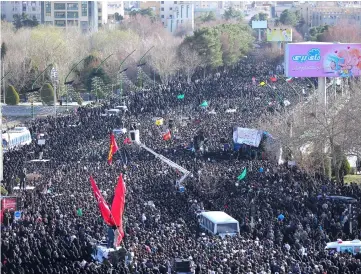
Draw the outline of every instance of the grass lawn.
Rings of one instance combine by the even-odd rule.
[[[361,175],[346,175],[344,178],[344,182],[346,183],[355,182],[361,184]]]

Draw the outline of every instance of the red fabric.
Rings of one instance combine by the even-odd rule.
[[[110,226],[114,226],[115,225],[113,220],[112,219],[112,214],[109,208],[109,207],[101,194],[92,176],[90,178],[91,185],[96,199],[98,203],[99,208],[102,216],[106,224]]]
[[[276,82],[277,80],[277,78],[275,77],[270,77],[270,79],[272,82]]]
[[[122,219],[124,211],[125,203],[125,198],[126,188],[123,179],[122,174],[120,174],[117,186],[115,190],[115,194],[112,205],[111,211],[115,225],[117,226],[120,233],[119,234],[117,239],[116,240],[116,246],[118,246],[123,238],[124,237],[124,233],[122,223]]]
[[[131,144],[132,143],[130,139],[130,138],[127,137],[124,141],[123,143],[126,144]]]
[[[110,148],[108,156],[108,164],[111,165],[112,163],[112,159],[114,154],[118,151],[118,147],[116,142],[115,137],[113,133],[111,133],[110,138]]]
[[[163,140],[165,140],[166,141],[171,139],[171,132],[169,131],[163,135]]]

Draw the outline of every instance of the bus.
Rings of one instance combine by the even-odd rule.
[[[206,212],[201,212],[199,215],[199,222],[201,227],[207,231],[214,235],[219,235],[223,237],[227,235],[234,236],[239,234],[239,222],[224,212],[222,211],[208,211]]]
[[[361,241],[357,239],[350,241],[343,241],[340,239],[339,239],[335,242],[331,242],[327,243],[325,249],[329,251],[331,253],[339,252],[340,253],[345,253],[347,252],[354,255],[361,253]]]
[[[2,133],[2,143],[4,152],[5,152],[12,149],[31,144],[32,140],[30,132],[27,127],[16,127],[4,133]]]

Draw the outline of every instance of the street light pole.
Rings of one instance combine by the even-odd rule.
[[[64,83],[66,86],[66,102],[67,112],[68,110],[68,84],[69,86],[70,82],[67,82],[67,79],[71,73],[80,63],[84,61],[87,57],[85,57],[82,59],[77,63],[73,66],[65,78]],[[72,84],[74,82],[72,81],[71,81]]]
[[[129,57],[137,50],[134,50],[124,58],[119,67],[118,74],[118,76],[120,80],[120,94],[122,97],[123,93],[123,82],[121,76],[121,74],[127,70],[128,69],[121,70],[123,64],[124,64],[128,57]]]
[[[40,77],[41,76],[51,67],[52,67],[52,64],[49,65],[37,76],[32,84],[32,86],[31,90],[34,90],[34,86],[36,82]],[[31,100],[31,111],[32,119],[34,119],[34,103],[32,98]]]
[[[145,53],[140,59],[138,63],[137,67],[141,67],[142,66],[146,64],[144,62],[143,64],[141,63],[144,58],[150,51],[151,50],[155,47],[153,45],[152,47],[148,49]],[[142,78],[142,73],[140,73],[140,78],[139,83],[140,81],[140,85],[141,89],[143,87]]]
[[[105,62],[106,61],[113,55],[113,53],[108,56],[102,61],[101,62],[97,68],[95,72],[96,74],[98,71]],[[100,82],[97,86],[96,93],[96,97],[98,103],[98,88],[100,84]]]
[[[4,91],[3,92],[4,95],[2,96],[4,97],[3,99],[4,105],[6,102],[5,96],[6,98],[5,84],[3,86]],[[1,79],[2,82],[6,77],[7,75],[11,73],[11,71],[7,72]],[[0,102],[1,104],[1,99]]]

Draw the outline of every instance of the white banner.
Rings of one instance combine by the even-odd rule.
[[[261,141],[262,137],[262,131],[255,129],[236,127],[233,132],[233,139],[234,143],[240,144],[244,144],[256,147],[258,147]]]

